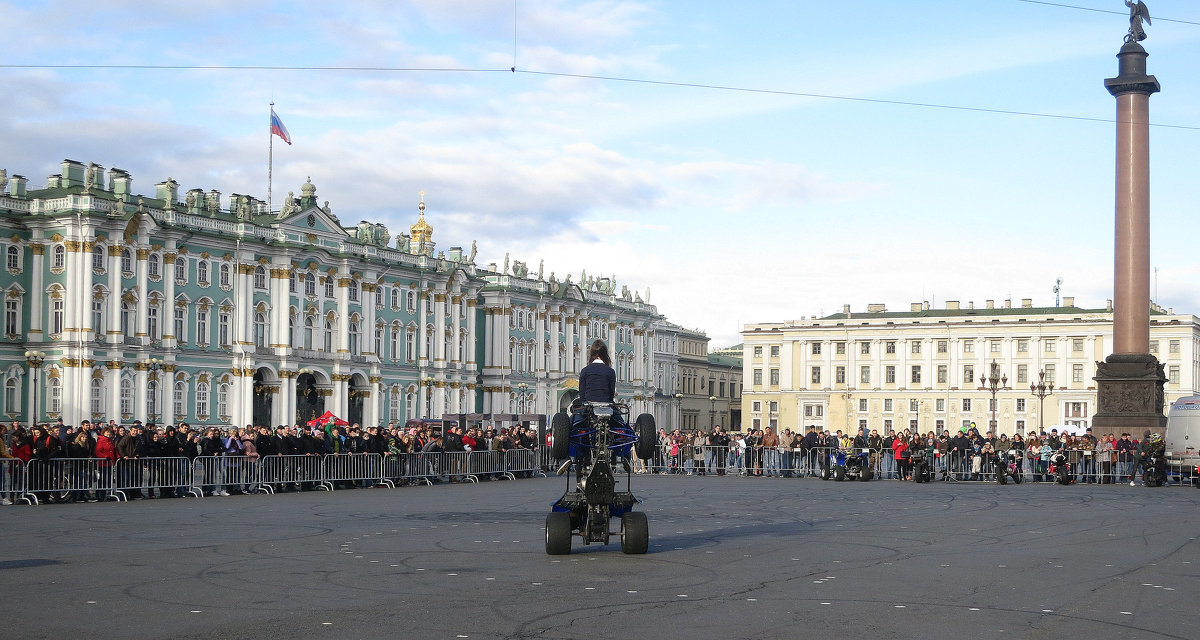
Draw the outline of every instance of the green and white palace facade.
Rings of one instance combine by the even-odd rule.
[[[661,320],[654,307],[609,278],[558,276],[523,263],[475,265],[475,246],[437,251],[422,194],[413,227],[393,239],[384,224],[365,222],[345,228],[309,181],[274,210],[254,196],[193,189],[182,192],[174,180],[157,183],[154,195],[135,195],[127,171],[66,160],[43,188],[30,188],[28,179],[0,168],[0,244],[3,254],[4,333],[0,338],[0,415],[7,420],[100,420],[275,425],[305,420],[329,410],[353,422],[376,424],[449,414],[549,414],[573,398],[589,342],[598,336],[608,342],[618,375],[618,395],[635,413],[652,409],[652,325]]]

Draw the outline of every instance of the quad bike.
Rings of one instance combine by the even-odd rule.
[[[831,478],[837,481],[844,481],[847,477],[847,454],[839,449],[832,449],[828,455],[828,462],[822,467],[821,480],[828,480]]]
[[[1063,485],[1068,485],[1075,482],[1072,465],[1069,462],[1065,453],[1061,451],[1055,451],[1050,460],[1049,472],[1056,482]]]
[[[1022,483],[1022,474],[1021,467],[1023,460],[1023,452],[1018,449],[1010,449],[1003,454],[996,453],[993,460],[993,465],[996,482],[1002,485],[1006,484],[1009,476],[1016,485]]]
[[[935,471],[925,449],[917,448],[910,451],[910,462],[913,466],[912,476],[914,481],[920,483],[926,483],[934,481],[936,477]]]
[[[850,455],[844,456],[845,478],[854,480],[869,481],[874,477],[874,473],[870,467],[869,448],[858,448],[856,453]]]
[[[562,412],[555,414],[551,426],[551,453],[556,460],[564,460],[557,472],[568,477],[568,487],[563,496],[554,502],[546,521],[546,552],[551,555],[570,554],[573,536],[577,533],[585,545],[592,543],[608,544],[612,535],[618,534],[625,554],[643,554],[647,552],[649,534],[646,514],[632,510],[638,501],[629,489],[632,474],[629,459],[632,453],[643,459],[652,458],[657,445],[655,420],[651,414],[640,414],[632,426],[622,417],[628,415],[627,407],[608,403],[578,402],[571,407],[572,415]],[[626,473],[625,491],[618,491],[615,466],[619,464]],[[620,518],[620,529],[616,533],[610,529],[611,518]],[[576,473],[572,484],[570,471],[573,466]]]

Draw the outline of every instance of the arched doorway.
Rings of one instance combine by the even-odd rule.
[[[253,424],[274,427],[272,423],[273,392],[278,389],[268,384],[267,376],[271,375],[271,370],[260,367],[253,375],[253,401],[252,418]]]
[[[320,393],[315,375],[306,372],[298,375],[296,379],[296,415],[295,420],[301,424],[322,415],[325,411],[325,397]]]
[[[370,392],[365,378],[360,374],[353,374],[349,381],[347,411],[347,421],[352,424],[358,423],[362,425],[364,414],[364,403]]]

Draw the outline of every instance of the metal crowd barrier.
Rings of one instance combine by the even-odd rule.
[[[262,468],[257,458],[242,456],[201,456],[194,459],[191,464],[192,474],[192,486],[199,488],[204,496],[215,495],[232,491],[236,493],[266,493],[271,490],[262,483]]]
[[[26,467],[22,460],[15,458],[11,459],[0,459],[0,497],[14,503],[18,502],[26,492]]]
[[[113,468],[114,477],[110,499],[125,501],[131,497],[153,497],[156,490],[160,498],[168,494],[200,496],[202,491],[197,487],[192,486],[192,461],[185,457],[157,457],[155,458],[126,458],[117,460]]]
[[[321,456],[311,455],[270,455],[259,458],[261,490],[267,493],[275,493],[281,490],[297,489],[334,490],[333,486],[327,479]],[[328,458],[340,458],[349,456],[328,456]]]
[[[324,457],[324,483],[332,488],[336,488],[340,484],[350,483],[354,486],[366,488],[380,486],[394,487],[393,483],[382,476],[382,456],[378,454],[367,453],[361,454],[332,455]]]

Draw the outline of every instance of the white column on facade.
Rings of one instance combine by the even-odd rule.
[[[138,248],[136,252],[136,285],[137,295],[136,328],[135,335],[139,338],[138,342],[143,345],[148,343],[148,312],[149,308],[148,291],[148,258],[150,253],[149,249]],[[162,312],[160,308],[159,317],[160,324],[162,321]],[[161,265],[161,269],[166,269],[166,265]]]
[[[566,350],[567,355],[566,362],[566,370],[563,375],[569,375],[578,370],[576,358],[575,340],[575,336],[577,320],[572,312],[565,312]]]
[[[174,365],[169,366],[159,372],[161,408],[160,409],[160,422],[164,424],[171,424],[177,422],[177,417],[175,413],[174,395],[175,391],[176,375],[174,369]],[[187,399],[190,394],[185,392],[184,396],[185,400],[185,412]]]
[[[433,352],[434,368],[445,368],[447,359],[446,348],[446,323],[447,293],[435,293],[434,298],[433,312],[434,318]]]
[[[465,303],[461,295],[456,298],[451,297],[451,327],[452,339],[450,343],[453,349],[452,353],[447,354],[447,360],[455,363],[455,369],[461,369],[465,361],[466,351],[466,345],[464,344],[463,352],[464,358],[463,362],[458,360],[458,346],[460,341],[461,323],[461,315],[459,311],[460,305],[464,305]]]
[[[45,245],[36,241],[29,246],[33,254],[31,280],[31,286],[28,296],[30,320],[27,340],[31,342],[42,342],[45,338],[43,318],[43,310],[47,302],[44,289]]]
[[[168,248],[164,254],[161,268],[164,300],[160,314],[160,327],[162,338],[161,344],[164,350],[172,349],[177,347],[180,336],[174,335],[175,291],[176,282],[175,275],[175,261],[178,257],[174,251],[175,242],[171,239],[168,243]]]
[[[427,288],[425,290],[426,283],[422,282],[422,288],[418,296],[418,305],[419,309],[418,318],[418,340],[419,362],[420,366],[424,367],[429,365],[430,360],[429,343],[429,338],[427,335],[427,329],[429,309],[429,296],[432,295]]]
[[[107,320],[105,342],[111,345],[120,344],[123,340],[121,329],[121,300],[122,292],[121,255],[123,247],[119,244],[115,244],[108,247],[108,262],[107,269],[109,294],[106,302]],[[118,406],[111,406],[109,415],[117,415]]]
[[[145,367],[144,363],[136,363],[134,373],[133,419],[141,420],[145,423],[149,423],[149,399],[148,390],[149,372]],[[159,386],[162,386],[164,377],[163,372],[159,371]],[[163,399],[165,404],[169,399],[164,394]],[[161,418],[161,408],[156,419]]]
[[[235,304],[231,314],[231,326],[232,340],[235,345],[235,352],[253,353],[253,333],[251,329],[254,315],[253,293],[253,275],[257,265],[251,260],[238,266],[235,287]]]
[[[104,415],[106,419],[111,418],[116,418],[120,421],[120,379],[121,369],[117,368],[110,368],[105,363],[103,372],[105,385],[105,389],[107,396],[104,406]]]
[[[273,264],[269,271],[269,287],[271,304],[270,319],[271,334],[268,345],[275,349],[287,349],[292,343],[289,329],[290,319],[290,285],[291,269],[290,262],[286,256],[276,256]],[[277,424],[292,423],[285,413],[282,421],[276,420]],[[275,351],[280,355],[285,355],[285,351]]]
[[[476,368],[475,356],[476,352],[477,332],[476,325],[476,301],[472,299],[466,301],[467,329],[466,361],[465,365],[468,370],[474,371]]]

